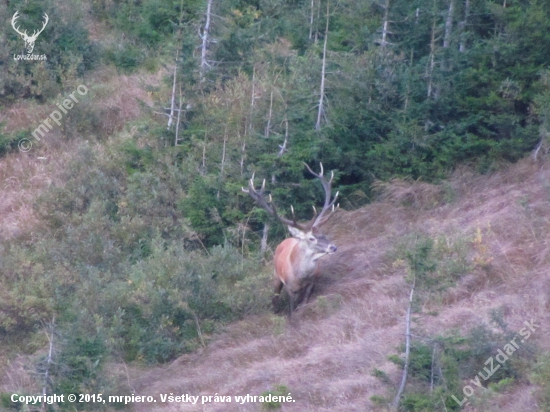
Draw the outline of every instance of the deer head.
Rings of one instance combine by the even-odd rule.
[[[27,35],[26,29],[23,33],[20,31],[18,27],[16,27],[16,21],[20,16],[18,15],[18,11],[12,16],[11,24],[14,29],[21,37],[25,42],[25,46],[28,54],[31,54],[34,48],[35,42],[38,36],[45,28],[49,20],[48,14],[44,13],[44,22],[42,27],[39,31],[35,30],[31,36]]]
[[[270,195],[267,200],[265,196],[265,185],[266,183],[265,178],[260,189],[256,190],[254,186],[254,174],[249,182],[248,189],[241,188],[244,192],[249,194],[264,210],[287,226],[292,236],[304,242],[309,246],[309,250],[313,251],[321,256],[328,253],[332,253],[336,251],[336,247],[329,242],[319,231],[319,227],[326,223],[334,213],[338,207],[334,205],[338,197],[339,192],[331,199],[331,187],[335,172],[331,172],[331,176],[328,182],[325,178],[322,163],[320,163],[320,174],[315,173],[305,162],[304,164],[309,172],[321,181],[325,194],[324,204],[322,209],[319,214],[313,205],[314,215],[310,221],[304,224],[297,223],[293,207],[290,205],[292,220],[279,215]]]

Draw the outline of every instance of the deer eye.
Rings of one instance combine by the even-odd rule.
[[[313,242],[317,240],[316,239],[315,237],[309,237],[309,240]]]

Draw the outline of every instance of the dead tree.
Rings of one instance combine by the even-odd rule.
[[[329,19],[329,2],[327,2],[327,6],[326,23],[324,45],[323,49],[322,70],[321,77],[320,94],[317,119],[315,126],[315,130],[319,131],[321,127],[321,118],[325,115],[324,104],[325,87],[326,71],[327,44],[328,39]]]
[[[207,70],[210,66],[207,60],[207,52],[210,41],[209,35],[211,23],[211,16],[212,6],[213,0],[208,0],[207,3],[206,20],[201,37],[202,37],[201,55],[200,78],[201,83],[205,81],[205,74]]]
[[[459,50],[461,53],[465,52],[466,48],[466,30],[467,22],[469,14],[470,2],[469,0],[465,0],[464,11],[464,19],[460,24],[460,41]]]

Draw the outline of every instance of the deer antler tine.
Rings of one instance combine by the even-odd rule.
[[[303,162],[304,166],[305,165],[309,172],[315,176],[317,176],[315,172],[313,172],[313,171],[309,166],[307,163]]]
[[[267,179],[263,179],[262,185],[260,191],[262,194],[265,188],[266,180]]]
[[[318,175],[323,176],[324,171],[323,166],[321,161],[320,164],[320,174]]]

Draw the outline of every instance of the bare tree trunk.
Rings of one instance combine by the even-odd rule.
[[[173,120],[175,108],[175,97],[176,85],[177,65],[177,60],[179,52],[179,50],[176,55],[176,62],[174,70],[173,84],[171,102],[170,112],[167,127],[168,131],[173,123]]]
[[[309,40],[311,40],[313,36],[313,32],[314,14],[314,1],[316,0],[311,0],[311,4],[310,19],[309,38]]]
[[[382,31],[382,35],[381,48],[385,48],[388,43],[388,40],[387,40],[389,32],[389,16],[390,0],[386,0],[384,8],[385,8],[384,19],[383,27]]]
[[[410,327],[411,310],[415,286],[415,280],[413,280],[409,298],[409,303],[406,315],[406,336],[405,353],[404,366],[403,373],[399,389],[391,405],[396,410],[399,404],[400,399],[405,388],[406,383],[408,375],[410,351],[410,342],[411,338]]]
[[[324,100],[325,80],[326,66],[327,44],[328,39],[329,17],[329,3],[327,0],[327,8],[326,23],[324,44],[323,51],[322,70],[320,90],[320,97],[318,111],[317,119],[315,127],[315,130],[319,131],[321,127],[321,120],[324,113]]]
[[[427,94],[428,98],[432,97],[433,87],[433,74],[435,66],[435,61],[436,39],[436,15],[434,10],[433,20],[431,34],[430,48],[429,63],[427,68],[427,72],[426,74],[428,79]]]
[[[404,111],[407,111],[409,103],[410,93],[410,74],[407,78],[407,82],[405,96],[404,107]],[[414,55],[414,51],[415,50],[411,49],[410,58],[410,62],[409,67],[412,67],[413,63]]]
[[[466,31],[467,21],[469,13],[470,4],[470,0],[465,0],[464,13],[464,19],[460,24],[461,33],[460,34],[460,40],[459,51],[463,53],[466,49]]]
[[[182,109],[183,104],[182,97],[181,89],[180,87],[180,92],[179,105],[177,118],[175,136],[175,146],[178,146],[179,134],[179,130],[180,120]]]
[[[209,35],[211,20],[211,12],[212,4],[213,0],[208,0],[207,4],[206,21],[203,31],[202,36],[201,60],[200,75],[200,81],[203,82],[205,81],[205,75],[207,68],[208,70],[209,65],[207,61],[207,50],[209,42]]]
[[[452,33],[453,20],[454,8],[454,1],[456,0],[450,0],[450,2],[446,20],[445,27],[445,31],[443,45],[444,48],[448,48],[450,45]]]
[[[248,127],[247,125],[248,133],[245,129],[245,137],[246,139],[246,135],[251,135],[253,131],[253,120],[255,105],[255,99],[256,101],[255,94],[255,65],[253,68],[252,86],[251,89],[251,96],[250,111],[249,116]]]
[[[266,139],[269,138],[270,131],[271,127],[271,123],[273,111],[273,88],[271,88],[270,99],[270,104],[268,112],[267,124],[265,128],[264,136]]]
[[[48,325],[50,330],[48,334],[48,332],[45,333],[49,342],[49,347],[48,356],[46,360],[46,364],[44,374],[44,382],[43,386],[42,393],[45,397],[47,394],[47,390],[49,378],[50,368],[53,362],[54,348],[54,337],[55,319],[55,315],[49,325]],[[42,401],[41,410],[45,411],[45,403]]]
[[[223,179],[224,170],[225,166],[226,148],[226,146],[228,138],[228,133],[227,126],[225,129],[224,136],[222,152],[221,166],[220,169],[220,185],[221,187],[221,183]],[[217,194],[217,199],[219,199],[220,193],[220,188],[219,186]]]
[[[285,138],[283,144],[284,145],[279,145],[280,150],[278,154],[278,157],[281,157],[284,153],[288,151],[287,149],[288,137],[288,119],[285,115],[284,124],[285,122]]]
[[[240,167],[240,171],[241,177],[243,176],[244,168],[244,164],[246,152],[246,140],[244,137],[243,142],[241,148],[241,156]]]
[[[267,249],[267,244],[269,227],[269,223],[264,223],[261,242],[261,258],[263,259],[265,255],[265,253]]]
[[[202,169],[201,174],[203,177],[206,173],[206,131],[205,133],[205,137],[203,146],[202,161]]]
[[[321,1],[322,0],[318,0],[317,15],[317,20],[320,20]],[[315,30],[314,41],[315,44],[317,44],[318,40],[319,31],[317,30]]]

